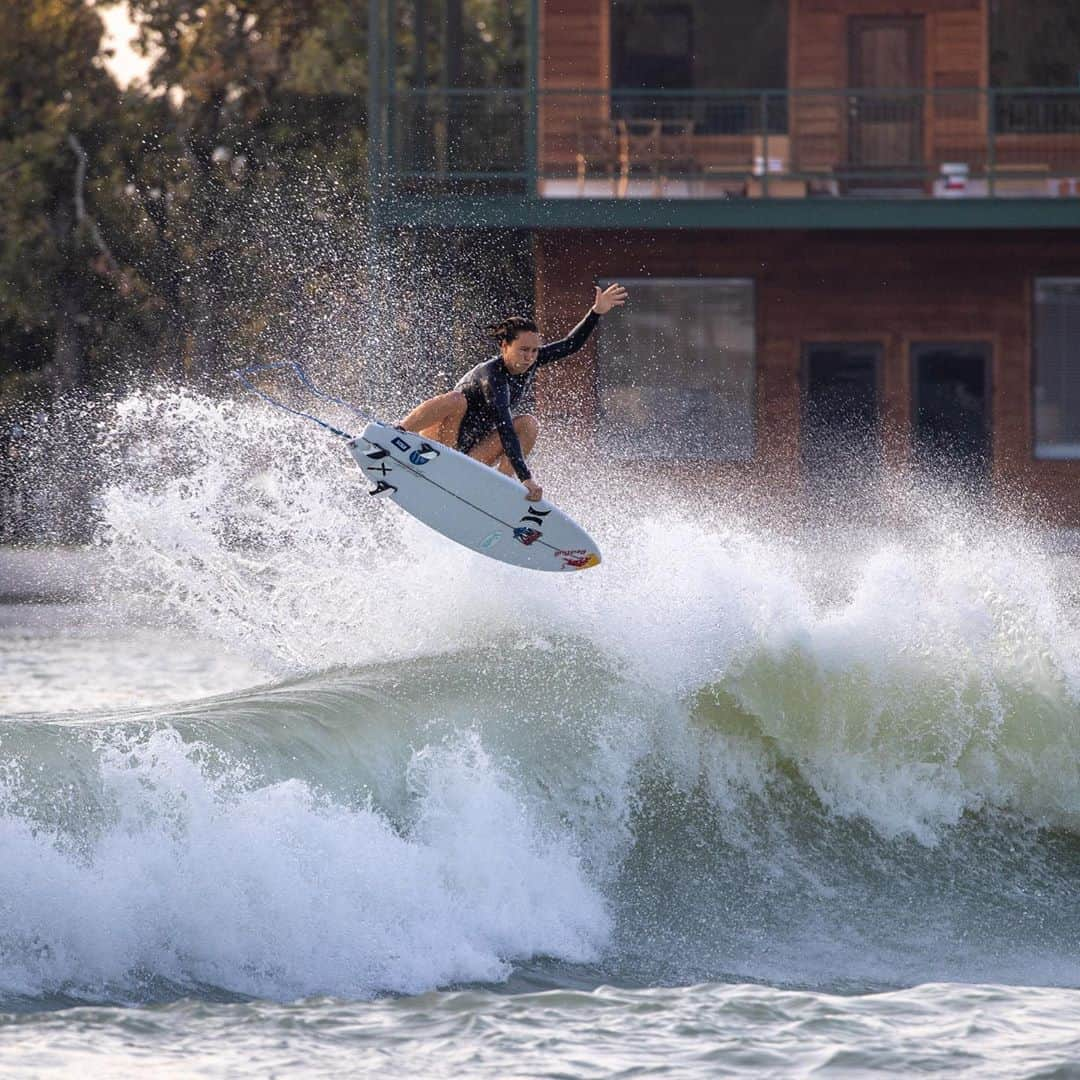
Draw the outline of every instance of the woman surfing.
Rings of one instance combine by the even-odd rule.
[[[584,318],[564,339],[543,345],[535,321],[521,316],[511,316],[486,328],[498,342],[499,354],[471,369],[451,391],[421,403],[398,424],[405,430],[448,445],[508,475],[516,474],[527,490],[526,499],[533,502],[542,498],[542,489],[532,477],[525,460],[535,444],[540,425],[534,416],[515,412],[532,387],[537,369],[577,352],[585,344],[602,315],[626,302],[627,292],[620,284],[613,284],[604,289],[596,287],[594,303]]]

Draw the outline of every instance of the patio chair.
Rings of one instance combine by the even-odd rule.
[[[575,160],[579,196],[586,195],[586,182],[591,172],[598,171],[608,178],[612,185],[612,194],[617,197],[625,196],[628,184],[629,168],[629,145],[626,125],[623,120],[604,117],[578,117],[577,123]]]

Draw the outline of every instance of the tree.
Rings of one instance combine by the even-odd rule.
[[[119,92],[100,62],[102,27],[99,17],[79,0],[12,0],[0,9],[0,98],[4,103],[0,142],[0,220],[4,223],[0,251],[0,373],[16,374],[6,385],[49,386],[58,392],[92,379],[118,306],[127,306],[139,289],[133,274],[118,261],[99,222],[99,202],[110,197],[97,181],[117,172],[113,147],[119,120]],[[121,216],[114,206],[107,211],[113,218]]]
[[[135,196],[157,240],[152,275],[173,314],[178,360],[189,373],[214,376],[301,288],[305,274],[327,256],[335,230],[354,228],[363,190],[354,181],[364,175],[365,28],[354,7],[343,0],[207,0],[131,0],[144,48],[155,57],[149,80],[159,106],[152,126],[139,146],[129,148],[127,160]]]
[[[120,91],[104,67],[100,8],[120,0],[11,0],[0,7],[0,360],[0,396],[47,390],[55,392],[116,376],[128,380],[149,374],[211,379],[239,358],[290,344],[326,282],[345,292],[363,280],[366,164],[367,11],[354,0],[127,0],[152,64],[147,85]],[[460,12],[460,79],[467,85],[521,85],[523,0],[427,0],[414,6],[401,0],[394,31],[400,83],[411,60],[423,79],[447,70],[444,35],[427,31],[416,20]],[[491,153],[489,132],[457,133],[474,141],[476,154]]]

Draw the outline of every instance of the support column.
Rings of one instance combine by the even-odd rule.
[[[525,147],[526,195],[531,199],[539,194],[539,141],[540,137],[539,116],[539,72],[540,0],[527,0],[526,23],[526,85],[524,137]]]

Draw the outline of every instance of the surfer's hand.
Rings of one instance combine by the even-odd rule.
[[[602,290],[597,285],[595,289],[595,298],[593,309],[597,315],[603,315],[616,306],[622,306],[626,302],[628,295],[627,291],[621,284],[615,283]]]
[[[526,499],[534,502],[540,500],[543,494],[542,488],[531,478],[522,481],[527,490]]]

